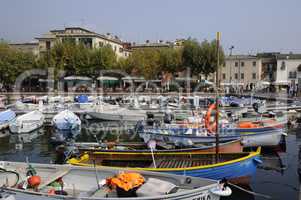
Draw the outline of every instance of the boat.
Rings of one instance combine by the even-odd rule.
[[[157,128],[155,129],[140,129],[138,132],[139,135],[146,143],[151,140],[157,140],[181,145],[203,143],[215,143],[215,134],[197,134],[203,130],[196,128]],[[269,146],[274,146],[278,145],[281,141],[282,137],[287,134],[281,129],[273,129],[268,131],[254,132],[249,132],[245,131],[242,133],[238,133],[232,130],[225,133],[221,131],[219,138],[220,142],[226,142],[234,140],[242,139],[242,144],[246,147]]]
[[[193,152],[189,153],[185,152],[171,153],[136,153],[132,152],[128,153],[118,152],[88,152],[83,154],[79,157],[70,158],[67,162],[70,164],[80,166],[88,166],[93,167],[93,165],[100,166],[105,166],[120,169],[140,170],[162,172],[179,175],[184,175],[219,180],[226,179],[234,183],[245,184],[249,184],[251,177],[255,174],[257,165],[261,163],[260,156],[261,149],[259,146],[255,152],[227,153],[219,153],[218,160],[216,153],[211,153]]]
[[[58,113],[58,114],[53,117],[52,123],[55,129],[61,130],[64,131],[79,130],[81,127],[81,121],[78,116],[71,111],[69,110],[65,110]]]
[[[122,108],[122,107],[101,102],[100,104],[96,105],[94,109],[86,113],[92,117],[92,118],[97,119],[108,121],[130,121],[137,122],[137,121],[146,119],[146,112],[142,110],[130,110],[126,108]]]
[[[16,116],[15,112],[9,109],[1,112],[0,113],[0,130],[1,130],[5,129],[10,125],[8,124],[16,118]]]
[[[121,143],[110,142],[108,143],[74,143],[70,145],[76,148],[81,153],[90,151],[91,152],[113,152],[144,153],[151,152],[149,145],[142,142],[132,143],[127,142]],[[155,148],[151,150],[156,153],[161,153],[166,152],[170,153],[185,152],[189,153],[192,152],[216,152],[215,144],[199,144],[193,145],[189,147],[175,148],[174,144],[169,144],[165,143],[155,142]],[[231,153],[242,152],[243,148],[240,138],[239,140],[235,140],[219,144],[219,151],[223,153]]]
[[[15,120],[9,124],[9,128],[11,132],[12,133],[14,134],[29,133],[38,129],[42,127],[44,122],[44,116],[41,111],[35,110],[17,117],[16,120]]]
[[[62,199],[103,200],[116,200],[122,198],[136,200],[180,199],[187,200],[204,199],[219,200],[221,196],[230,196],[232,192],[230,188],[215,180],[185,176],[173,175],[151,172],[127,170],[120,170],[103,167],[101,168],[96,168],[79,167],[67,165],[39,164],[1,161],[0,186],[1,186],[0,195],[0,200],[51,200]],[[133,184],[127,184],[129,180]]]

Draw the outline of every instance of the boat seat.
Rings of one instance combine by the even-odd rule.
[[[139,197],[143,197],[156,196],[169,194],[175,192],[175,189],[176,191],[178,187],[174,184],[170,182],[165,181],[158,179],[152,178],[148,178],[146,182],[140,187],[138,189],[136,192],[137,196]]]
[[[39,185],[38,190],[40,190],[46,186],[53,182],[59,178],[65,175],[69,172],[69,169],[65,169],[67,170],[61,170],[53,174],[50,174],[48,178]]]

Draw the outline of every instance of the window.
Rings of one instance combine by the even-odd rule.
[[[256,61],[253,61],[253,67],[257,66],[256,65]]]
[[[46,50],[49,50],[51,47],[51,42],[50,41],[46,41]]]
[[[287,69],[286,68],[286,65],[285,61],[282,61],[280,69],[283,70]]]
[[[224,67],[226,67],[226,63],[224,61],[223,66]]]
[[[104,43],[103,42],[99,42],[99,47],[103,47],[104,45]]]
[[[252,73],[252,79],[256,79],[256,73]]]
[[[119,50],[120,54],[121,53],[123,52],[123,48],[120,47]]]
[[[244,62],[241,62],[241,67],[244,67]]]
[[[238,79],[238,73],[235,73],[235,79]]]
[[[226,74],[224,72],[222,75],[223,80],[227,79],[226,78]]]
[[[235,62],[235,67],[238,67],[238,62]]]
[[[244,79],[244,73],[241,73],[241,79]]]
[[[295,71],[290,71],[289,74],[289,78],[296,78],[297,76],[297,72]]]

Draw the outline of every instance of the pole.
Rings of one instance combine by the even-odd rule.
[[[216,111],[215,115],[216,125],[216,159],[216,164],[219,160],[219,126],[219,100],[219,95],[218,91],[219,87],[219,59],[220,55],[219,55],[220,37],[220,32],[217,32],[216,39],[217,57],[217,61],[216,78]]]

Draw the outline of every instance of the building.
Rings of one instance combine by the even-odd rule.
[[[178,39],[173,42],[160,40],[159,40],[155,42],[151,42],[148,40],[145,41],[145,43],[138,44],[134,43],[130,45],[131,50],[136,51],[134,50],[147,49],[156,49],[173,48],[179,48],[183,46],[183,41],[184,43],[185,39]]]
[[[38,40],[39,52],[41,54],[46,52],[54,46],[56,42],[61,42],[68,41],[73,42],[77,44],[82,43],[88,48],[98,48],[107,45],[111,46],[113,50],[116,54],[118,58],[125,58],[129,56],[130,52],[128,48],[128,44],[119,39],[117,36],[113,36],[112,34],[108,33],[105,35],[96,33],[92,31],[79,27],[68,27],[61,30],[52,30],[45,34],[41,36],[36,38]]]
[[[220,69],[220,82],[222,86],[241,86],[246,89],[248,87],[252,87],[253,88],[256,84],[257,82],[262,80],[261,73],[262,75],[262,64],[261,59],[256,56],[252,55],[232,55],[234,56],[230,56],[226,57],[225,62],[221,68]]]
[[[39,53],[39,43],[37,42],[29,42],[27,43],[13,43],[9,44],[10,47],[15,48],[24,52],[34,53],[32,54],[34,55],[38,55]]]
[[[301,54],[295,54],[291,53],[289,54],[280,54],[276,55],[277,64],[275,85],[278,85],[281,89],[281,85],[283,88],[283,86],[296,85],[296,84],[301,85]]]

